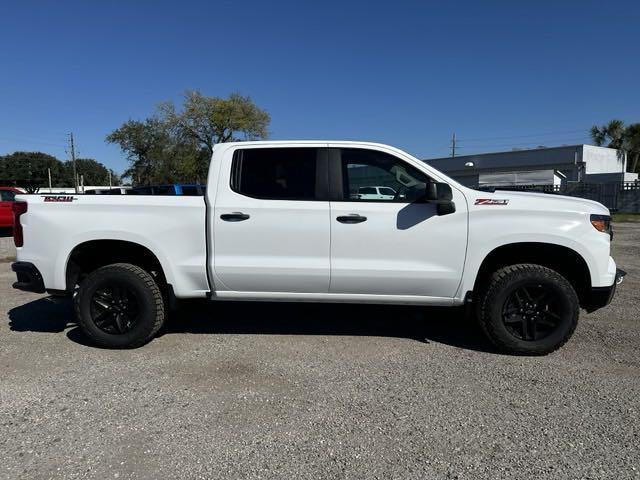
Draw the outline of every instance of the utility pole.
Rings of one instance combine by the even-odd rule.
[[[78,194],[78,183],[76,163],[74,140],[73,134],[72,131],[69,135],[70,139],[70,150],[73,168],[73,172],[74,184],[75,193]]]
[[[455,158],[456,150],[456,135],[454,131],[452,138],[451,145],[451,152],[452,150],[451,157],[454,158]]]

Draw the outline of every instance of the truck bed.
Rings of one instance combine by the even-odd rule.
[[[206,242],[205,227],[206,209],[204,197],[172,196],[143,196],[57,195],[36,194],[17,196],[17,200],[28,201],[28,215],[23,215],[24,246],[17,249],[20,261],[37,264],[47,289],[67,290],[65,274],[68,259],[76,246],[84,244],[92,248],[99,248],[103,239],[137,243],[153,252],[162,266],[168,283],[173,286],[176,297],[192,297],[205,296],[209,289],[206,272]]]

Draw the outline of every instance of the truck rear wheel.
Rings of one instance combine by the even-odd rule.
[[[579,302],[574,288],[563,276],[551,269],[535,264],[518,264],[502,268],[493,274],[485,294],[479,299],[478,316],[481,326],[490,340],[503,352],[525,355],[543,355],[556,350],[566,343],[576,329],[579,313]]]
[[[87,337],[99,346],[111,348],[135,348],[149,342],[163,325],[165,317],[165,310],[163,296],[155,280],[148,272],[137,266],[123,263],[101,267],[90,274],[80,285],[74,303],[77,318],[80,327]]]

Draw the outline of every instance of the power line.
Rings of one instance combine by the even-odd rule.
[[[64,147],[64,145],[47,141],[43,141],[34,139],[29,139],[13,137],[6,137],[2,136],[4,137],[0,137],[0,141],[16,142],[28,144],[38,144],[52,146],[60,147]]]
[[[458,140],[457,148],[490,148],[498,146],[505,146],[531,144],[564,144],[571,142],[589,143],[591,140],[588,136],[572,137],[561,136],[563,137],[545,138],[533,138],[528,140],[524,140],[519,142],[505,143],[500,142],[496,143],[490,142],[483,143],[473,142],[468,143],[466,140]]]
[[[498,140],[506,139],[521,138],[526,138],[546,136],[567,135],[565,134],[583,133],[586,135],[588,134],[588,130],[584,129],[577,129],[575,130],[558,131],[550,132],[545,132],[528,134],[507,136],[489,137],[485,137],[467,138],[464,140],[471,141]]]
[[[539,142],[526,142],[506,144],[471,145],[468,146],[464,145],[457,145],[456,149],[465,149],[463,150],[471,149],[480,150],[500,148],[518,147],[525,148],[535,148],[544,144],[544,140]],[[584,137],[564,139],[560,142],[559,141],[547,142],[553,144],[548,147],[569,145],[577,143],[584,143]]]
[[[579,133],[583,133],[588,137],[588,130],[582,129],[577,130],[573,130],[550,132],[540,133],[510,136],[490,137],[464,138],[460,139],[462,141],[476,141],[499,140],[519,138],[528,138],[548,136],[564,135],[569,134]]]

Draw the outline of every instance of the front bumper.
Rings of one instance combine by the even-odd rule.
[[[13,284],[13,288],[24,291],[39,293],[45,293],[45,288],[42,276],[38,269],[31,262],[16,262],[12,264],[12,270],[17,274],[17,281]]]
[[[626,274],[626,272],[620,269],[616,269],[616,274],[614,283],[610,286],[606,287],[592,287],[590,292],[584,302],[583,307],[586,311],[590,313],[606,306],[612,301],[618,284],[622,282]]]

